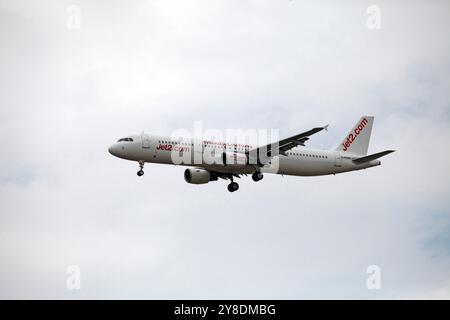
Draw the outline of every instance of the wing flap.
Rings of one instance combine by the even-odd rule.
[[[323,127],[317,127],[305,132],[296,135],[265,146],[254,149],[248,153],[259,156],[261,150],[265,154],[270,158],[279,154],[286,155],[286,152],[291,149],[298,146],[304,146],[306,141],[308,141],[310,136],[323,130],[327,130],[328,125]]]

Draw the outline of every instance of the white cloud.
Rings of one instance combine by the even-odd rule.
[[[0,231],[0,297],[73,298],[362,298],[447,297],[450,265],[447,229],[438,227],[449,223],[448,200],[450,173],[447,167],[449,132],[449,79],[448,3],[381,1],[382,29],[374,32],[366,28],[366,9],[369,4],[350,1],[343,4],[296,1],[142,1],[137,3],[76,1],[82,10],[81,30],[71,31],[66,28],[66,5],[74,2],[40,2],[39,6],[16,0],[0,4],[1,20],[0,133],[3,138],[0,177],[1,224]],[[110,157],[106,148],[123,134],[144,131],[170,135],[174,129],[192,127],[194,119],[211,128],[280,128],[283,136],[317,125],[331,123],[330,132],[320,133],[308,142],[311,147],[333,148],[362,113],[376,115],[371,151],[395,148],[397,152],[384,159],[381,167],[345,175],[311,178],[268,176],[259,184],[244,180],[238,193],[229,194],[221,182],[200,186],[187,185],[182,178],[183,168],[147,164],[144,178],[136,178],[137,165]],[[66,266],[79,265],[82,272],[82,291],[66,291]],[[370,291],[366,289],[367,265],[378,264],[382,271],[382,291]]]

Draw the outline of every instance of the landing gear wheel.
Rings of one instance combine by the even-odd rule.
[[[140,176],[144,175],[144,170],[143,172],[145,161],[141,161],[143,160],[139,161],[139,166],[140,170],[137,173],[138,176]]]
[[[239,187],[238,183],[234,182],[231,182],[227,187],[228,191],[230,192],[234,192],[238,190],[239,188]]]
[[[262,180],[264,176],[263,175],[261,172],[257,171],[258,172],[254,172],[252,175],[253,182],[254,181],[256,182]]]

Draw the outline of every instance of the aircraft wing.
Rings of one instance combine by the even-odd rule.
[[[268,159],[280,154],[285,156],[287,151],[299,145],[304,146],[306,141],[309,140],[310,136],[323,130],[327,130],[328,126],[328,125],[322,127],[317,127],[310,130],[293,136],[264,146],[253,149],[249,151],[250,156],[254,156],[259,158],[263,155],[267,155]]]

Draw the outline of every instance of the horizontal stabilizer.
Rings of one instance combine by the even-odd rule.
[[[353,160],[354,163],[359,164],[367,162],[378,159],[379,158],[391,153],[395,151],[396,150],[388,150],[386,151],[385,151],[377,153],[359,158]]]

